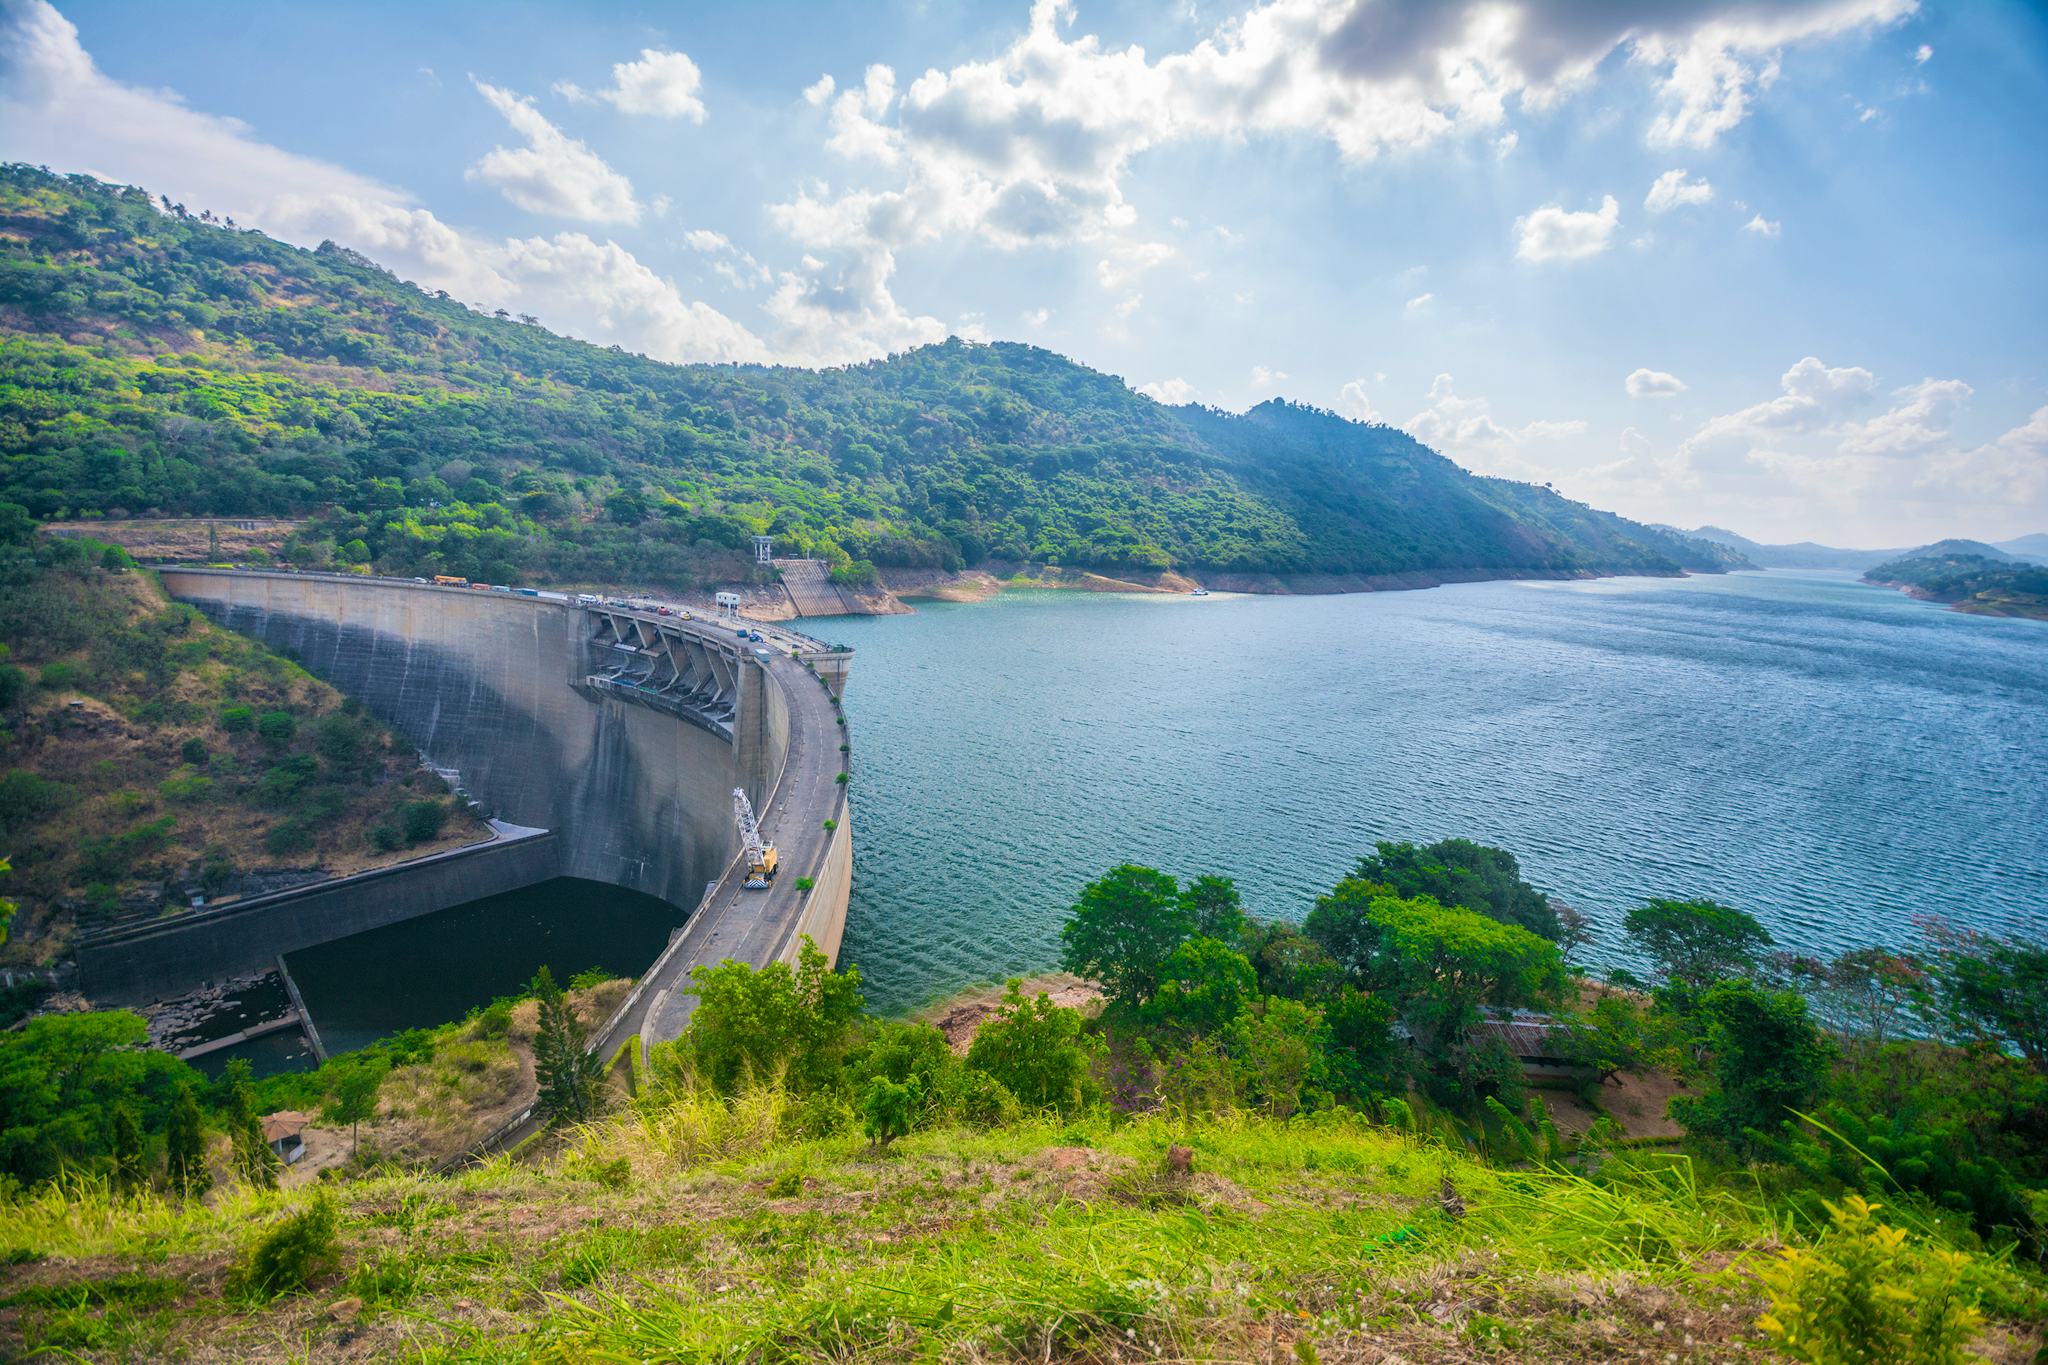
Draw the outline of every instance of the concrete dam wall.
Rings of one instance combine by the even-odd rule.
[[[444,865],[348,879],[286,914],[237,913],[232,932],[221,932],[233,906],[160,920],[145,933],[79,945],[81,976],[96,998],[145,1000],[270,963],[277,955],[468,900],[556,876],[587,878],[654,895],[689,913],[728,872],[738,847],[729,793],[744,787],[772,835],[777,808],[800,796],[832,800],[838,793],[801,793],[782,780],[792,741],[791,675],[816,688],[796,661],[756,655],[717,627],[631,612],[591,611],[568,601],[387,580],[171,567],[161,572],[167,590],[222,625],[278,649],[364,705],[476,798],[496,820],[551,834],[511,858],[494,843],[450,856],[475,856],[482,891]],[[830,924],[820,941],[835,949],[845,910],[844,878],[834,876],[834,893],[798,907],[804,920]]]

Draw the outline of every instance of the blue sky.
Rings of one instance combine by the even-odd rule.
[[[309,245],[332,236],[426,286],[666,359],[837,364],[953,335],[1046,344],[1163,399],[1241,408],[1275,393],[1404,427],[1473,468],[1537,481],[1625,514],[1691,526],[1709,520],[1758,537],[1878,545],[2048,530],[2047,19],[2036,5],[1895,0],[1678,0],[1642,6],[1591,0],[1265,0],[1261,3],[879,3],[846,5],[250,4],[0,0],[0,155],[141,185]]]

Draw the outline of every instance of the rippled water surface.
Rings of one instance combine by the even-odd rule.
[[[1686,579],[1460,585],[1419,592],[1295,598],[1106,596],[1024,591],[978,605],[924,604],[916,616],[832,621],[827,634],[859,648],[847,701],[855,736],[856,880],[846,942],[876,1008],[902,1010],[964,984],[1052,963],[1062,911],[1083,882],[1119,861],[1233,876],[1255,913],[1296,918],[1377,839],[1465,836],[1514,850],[1535,883],[1589,912],[1614,958],[1621,913],[1650,895],[1708,896],[1757,913],[1785,945],[1816,952],[1908,937],[1912,915],[1935,912],[1976,926],[2048,936],[2048,623],[1965,617],[1833,574],[1780,572]]]

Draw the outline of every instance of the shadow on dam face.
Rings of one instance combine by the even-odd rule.
[[[731,740],[673,713],[587,687],[594,616],[565,602],[379,580],[164,569],[168,592],[227,628],[260,640],[359,701],[501,821],[545,832],[270,897],[237,916],[235,904],[157,920],[135,935],[79,943],[81,982],[96,1001],[142,1002],[273,964],[277,956],[561,876],[599,882],[652,896],[687,914],[730,861],[736,846],[730,792],[743,785],[758,804],[774,785],[788,750],[787,728],[743,714]],[[740,700],[761,707],[758,684]]]

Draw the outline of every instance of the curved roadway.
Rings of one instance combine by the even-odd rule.
[[[593,1044],[600,1056],[610,1057],[625,1040],[638,1033],[642,1048],[679,1037],[697,1003],[689,988],[692,969],[730,959],[760,968],[796,952],[794,943],[807,899],[795,886],[799,876],[817,880],[829,840],[825,819],[844,824],[845,787],[837,781],[844,735],[827,689],[787,649],[813,642],[786,639],[764,623],[748,623],[769,639],[754,655],[769,675],[765,685],[781,687],[790,717],[786,761],[758,815],[762,837],[778,849],[779,873],[770,889],[746,890],[745,873],[738,855],[637,986],[634,1001]],[[688,629],[711,638],[730,637],[714,623],[627,612],[660,625]]]

